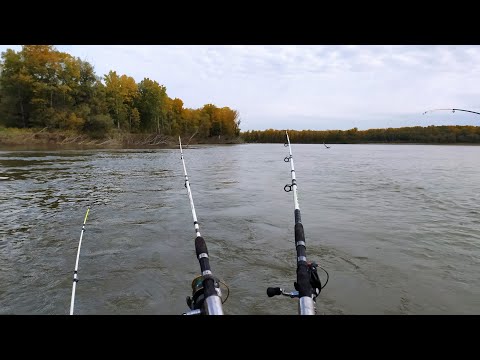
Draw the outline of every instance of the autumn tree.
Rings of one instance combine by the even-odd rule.
[[[89,63],[64,52],[60,52],[53,45],[24,45],[20,51],[8,49],[1,54],[0,69],[0,123],[6,126],[29,128],[34,127],[45,127],[51,129],[71,129],[88,132],[92,136],[100,137],[108,135],[112,129],[134,132],[141,131],[162,133],[166,135],[186,135],[204,138],[222,136],[231,137],[240,136],[240,121],[238,112],[228,107],[218,107],[213,104],[207,104],[198,109],[186,108],[182,99],[168,97],[166,87],[146,77],[138,85],[133,78],[127,75],[118,75],[116,71],[111,71],[100,77],[95,74],[94,67]]]
[[[134,103],[139,94],[138,86],[133,78],[126,75],[118,76],[115,71],[111,71],[106,75],[104,77],[106,89],[107,101],[109,107],[109,111],[118,129],[125,127],[132,130],[132,125],[138,125],[138,109],[135,111]]]

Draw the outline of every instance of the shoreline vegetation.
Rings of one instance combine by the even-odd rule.
[[[146,148],[178,148],[178,136],[171,136],[154,133],[150,134],[138,134],[118,132],[113,132],[103,138],[93,137],[86,133],[82,133],[70,130],[56,130],[52,131],[45,128],[41,129],[34,129],[4,128],[0,127],[0,149],[20,149],[24,150],[33,149],[98,149],[102,148],[111,149]],[[218,136],[214,138],[201,139],[194,136],[182,136],[182,142],[185,142],[184,147],[191,145],[216,144],[222,145],[227,144],[238,144],[244,142],[238,137],[226,137]]]
[[[197,108],[186,108],[181,98],[169,98],[165,85],[146,77],[137,83],[132,77],[111,70],[103,76],[98,76],[90,63],[67,53],[58,51],[53,45],[23,45],[19,52],[9,49],[1,53],[0,64],[0,144],[20,145],[37,144],[65,145],[70,144],[97,146],[168,146],[173,139],[178,140],[178,135],[196,142],[221,143],[228,143],[239,139],[241,121],[239,112],[226,106],[222,107],[209,103]]]
[[[36,148],[172,148],[178,146],[178,135],[186,145],[199,144],[284,143],[284,130],[251,130],[241,133],[239,112],[226,106],[220,107],[213,104],[206,104],[196,109],[184,107],[182,99],[169,97],[165,86],[154,80],[146,78],[137,83],[131,76],[118,74],[111,70],[103,76],[98,76],[90,63],[67,53],[58,51],[53,45],[23,45],[19,52],[9,49],[1,53],[0,62],[0,147],[31,149]],[[348,130],[288,130],[291,141],[296,143],[327,144],[387,143],[444,144],[480,144],[480,126],[437,126],[431,125],[426,127],[419,126],[395,128],[360,130],[356,127]]]
[[[425,127],[419,126],[392,128],[377,128],[365,130],[359,130],[356,127],[348,130],[288,130],[290,141],[297,143],[322,144],[366,144],[370,143],[381,144],[480,144],[480,126],[462,125],[444,125],[440,126],[430,125]],[[249,131],[240,133],[242,140],[249,143],[284,143],[284,130],[279,130],[269,129],[262,131]]]
[[[158,133],[132,133],[113,130],[107,135],[100,137],[79,131],[42,128],[7,128],[0,126],[0,149],[11,149],[30,150],[43,149],[101,149],[158,148],[178,148],[178,135],[169,135]],[[425,127],[397,128],[360,130],[356,129],[316,131],[312,130],[289,130],[289,135],[296,143],[317,144],[419,144],[446,145],[480,145],[480,127],[474,126],[431,126]],[[223,145],[253,143],[284,143],[284,130],[270,130],[241,132],[238,136],[229,136],[199,137],[197,133],[181,135],[185,147],[192,145]]]

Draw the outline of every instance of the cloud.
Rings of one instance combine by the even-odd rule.
[[[274,128],[294,124],[296,129],[338,129],[401,126],[406,123],[415,124],[421,114],[428,109],[439,107],[454,107],[480,111],[480,46],[402,45],[321,45],[251,45],[167,45],[145,46],[123,45],[63,45],[56,48],[88,61],[94,66],[97,74],[102,75],[111,70],[131,76],[138,82],[147,77],[165,85],[169,96],[181,98],[186,107],[198,108],[207,103],[230,107],[239,111],[242,121],[241,130]],[[456,114],[460,122],[468,115]],[[473,124],[479,125],[479,119],[469,118]],[[0,46],[1,51],[11,46]]]

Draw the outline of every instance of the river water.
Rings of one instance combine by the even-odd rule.
[[[69,314],[72,279],[80,233],[87,206],[91,206],[81,249],[74,314],[181,314],[188,309],[184,298],[191,293],[190,283],[200,270],[195,254],[193,221],[178,148],[121,150],[0,151],[0,314]],[[479,314],[480,308],[480,146],[397,145],[333,145],[328,150],[322,145],[292,144],[299,199],[307,246],[307,259],[315,261],[328,271],[330,278],[317,300],[317,314]],[[281,144],[245,144],[222,146],[197,146],[183,149],[201,233],[207,244],[213,274],[229,287],[229,295],[223,306],[225,313],[234,315],[297,314],[297,300],[286,297],[267,298],[266,289],[270,286],[293,290],[296,273],[296,254],[294,246],[293,192],[287,193],[282,189],[290,181],[290,164],[283,161],[289,150]],[[327,279],[324,272],[319,270],[322,283]],[[228,289],[222,284],[223,298]]]

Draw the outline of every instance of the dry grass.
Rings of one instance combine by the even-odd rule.
[[[178,137],[159,134],[135,134],[112,131],[109,135],[102,138],[94,137],[84,133],[80,133],[72,130],[53,130],[45,128],[30,129],[8,128],[0,127],[0,146],[50,146],[58,148],[69,148],[76,147],[83,148],[87,147],[118,148],[146,147],[150,148],[174,148],[178,146]],[[189,144],[228,144],[239,143],[240,139],[218,138],[201,139],[196,136],[184,136],[186,140],[190,140]]]

